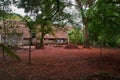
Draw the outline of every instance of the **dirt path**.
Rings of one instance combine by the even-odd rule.
[[[20,56],[21,60],[20,62],[13,60],[12,60],[9,58],[5,61],[0,60],[0,80],[76,80],[80,79],[80,78],[93,73],[97,73],[102,72],[107,73],[105,72],[115,75],[120,75],[120,49],[103,49],[103,53],[101,57],[100,56],[100,49],[95,48],[87,49],[79,48],[81,49],[68,49],[49,47],[44,48],[46,49],[32,49],[32,65],[28,65],[28,50],[22,50],[18,51],[18,55]],[[1,53],[0,55],[1,57]]]

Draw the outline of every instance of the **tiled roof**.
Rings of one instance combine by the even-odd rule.
[[[57,31],[56,33],[55,31],[55,35],[47,34],[46,34],[44,38],[68,38],[67,33],[68,32],[61,31]]]
[[[29,38],[30,34],[29,36],[29,28],[25,27],[25,23],[20,21],[13,21],[13,25],[15,25],[15,26],[11,28],[10,26],[7,30],[7,33],[13,33],[14,30],[16,33],[23,33],[23,38]],[[3,22],[0,22],[0,27],[3,28]],[[0,33],[5,33],[2,28],[1,30],[0,28]]]
[[[53,27],[53,28],[55,32],[53,33],[56,35],[46,34],[44,38],[68,38],[67,31],[73,28],[74,27],[65,26],[67,27]],[[25,22],[18,21],[13,21],[13,23],[19,27],[15,28],[17,33],[23,33],[23,38],[29,38],[30,34],[29,33],[29,28],[25,27]],[[9,28],[9,32],[8,30],[9,33],[13,31],[13,28]],[[0,26],[4,27],[3,26],[3,22],[0,22]],[[2,33],[4,33],[2,29],[0,31]],[[40,34],[39,32],[38,34]]]

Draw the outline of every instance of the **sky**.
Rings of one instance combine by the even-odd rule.
[[[12,5],[11,7],[13,12],[19,14],[23,16],[27,15],[26,14],[24,11],[24,9],[20,8],[22,9],[19,9],[16,7]],[[69,0],[74,4],[75,4],[75,1],[73,0]]]
[[[24,11],[25,10],[21,8],[19,9],[16,7],[12,5],[11,7],[13,12],[14,13],[21,14],[19,15],[25,16],[26,15]]]
[[[23,16],[27,15],[24,11],[24,9],[22,8],[18,9],[18,8],[12,5],[11,7],[14,14],[15,13],[19,14]],[[72,14],[77,13],[77,9],[76,11],[75,7],[70,7],[72,8],[66,8],[67,10],[66,9],[67,12]],[[81,20],[76,18],[75,22],[81,22],[79,21]],[[70,0],[72,3],[73,4],[75,4],[75,0]],[[33,17],[30,18],[35,19]],[[69,1],[69,0],[68,0],[68,1]]]

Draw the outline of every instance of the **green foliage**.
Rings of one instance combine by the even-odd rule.
[[[70,43],[77,45],[82,44],[84,39],[83,34],[82,30],[81,32],[80,29],[76,28],[73,29],[68,32],[68,34]]]
[[[120,46],[120,38],[117,40],[117,44]]]
[[[40,45],[42,45],[44,36],[46,35],[44,34],[51,33],[53,34],[53,30],[51,26],[53,24],[53,20],[59,13],[59,11],[63,11],[63,10],[65,6],[62,4],[64,4],[64,0],[21,0],[19,1],[18,2],[18,7],[20,8],[24,8],[26,13],[30,13],[30,16],[33,16],[35,18],[35,22],[38,26],[39,24],[41,28],[39,30],[41,33]],[[29,27],[30,25],[31,27],[31,21],[29,24],[27,21]]]
[[[37,15],[40,14],[42,19],[43,17],[46,18],[52,18],[55,12],[56,14],[57,10],[58,12],[59,4],[61,4],[61,1],[57,0],[20,0],[18,3],[18,7],[23,8],[25,9],[25,13],[26,11],[27,13],[32,11],[32,13],[36,13]]]
[[[7,55],[15,59],[19,60],[20,59],[18,55],[17,55],[9,48],[8,47],[1,43],[0,46],[5,52]]]
[[[87,31],[89,34],[89,38],[90,42],[95,43],[99,45],[108,46],[116,46],[117,44],[117,42],[120,37],[118,36],[120,33],[120,28],[119,30],[120,22],[120,4],[119,0],[75,0],[79,6],[80,11],[82,19],[83,24],[85,27],[85,37],[86,35],[85,40],[89,39],[88,38]]]
[[[117,41],[120,37],[118,36],[120,33],[120,27],[119,29],[120,23],[119,24],[120,20],[120,15],[119,13],[120,7],[117,2],[116,4],[114,0],[108,1],[102,0],[98,0],[95,5],[92,6],[88,11],[88,15],[90,20],[89,21],[89,30],[90,40],[93,42],[97,42],[95,43],[102,44],[104,46],[115,46],[117,45]]]
[[[9,5],[11,5],[12,1],[10,0],[0,0],[0,18],[1,18],[4,19],[2,18],[7,16],[5,15],[9,12],[11,12],[11,8],[10,10]],[[0,20],[1,20],[2,19],[0,19]]]
[[[89,18],[89,14],[87,14],[89,9],[92,7],[93,4],[94,6],[95,0],[75,0],[79,8],[81,17],[82,24],[84,27],[84,48],[89,48],[90,47],[89,34],[88,30],[88,26],[90,19]]]
[[[4,16],[5,18],[6,12],[4,10],[0,10],[0,21],[4,20],[3,19]]]
[[[6,15],[6,19],[10,20],[21,21],[23,20],[21,15],[14,13],[9,13]]]

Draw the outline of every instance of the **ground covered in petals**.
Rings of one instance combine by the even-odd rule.
[[[21,49],[16,51],[19,56],[20,56],[21,60],[19,61],[17,61],[6,56],[6,60],[4,62],[2,59],[2,52],[0,52],[0,80],[116,80],[120,80],[120,49],[106,48],[102,49],[102,55],[99,48],[93,48],[87,49],[80,47],[78,48],[80,49],[66,49],[62,47],[46,47],[43,49],[36,49],[32,48],[32,63],[30,66],[28,63],[28,49]],[[104,79],[101,78],[101,76],[104,78]],[[99,74],[100,76],[96,75]]]

